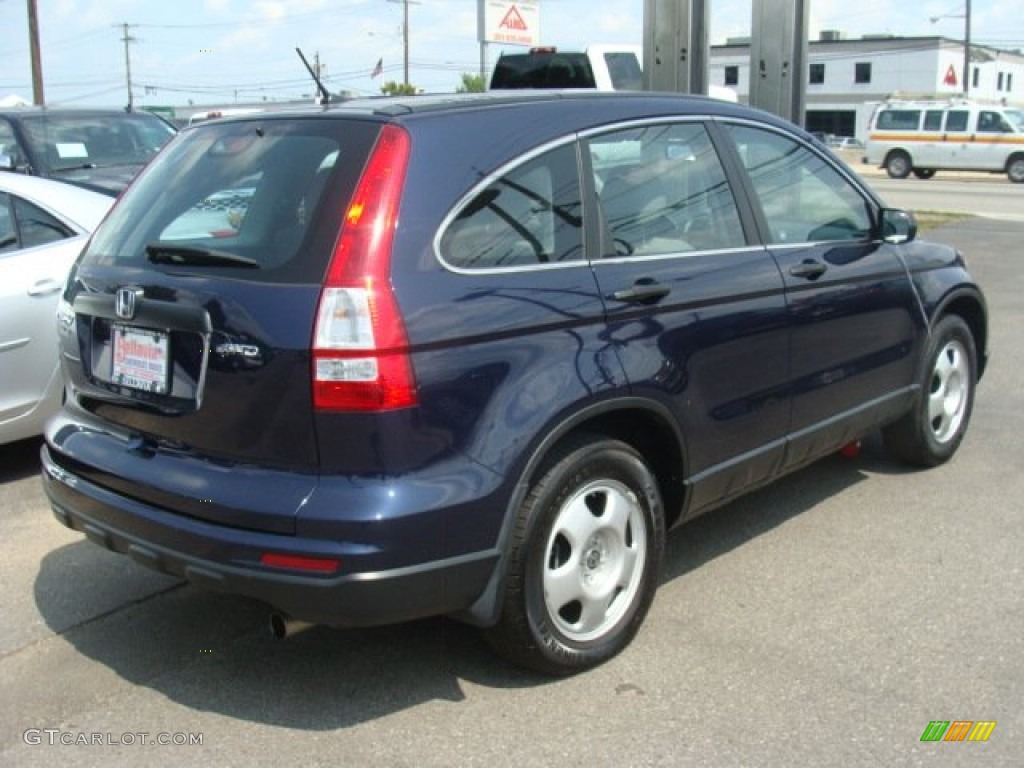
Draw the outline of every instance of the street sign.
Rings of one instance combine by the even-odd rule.
[[[536,46],[540,45],[540,15],[538,2],[509,2],[501,0],[479,0],[478,18],[479,22],[479,42],[497,43],[511,45]]]

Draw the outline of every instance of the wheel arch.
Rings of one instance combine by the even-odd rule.
[[[961,290],[948,295],[937,308],[932,320],[933,327],[944,317],[950,315],[960,316],[968,326],[974,338],[977,355],[977,379],[981,379],[987,363],[988,333],[987,311],[983,297],[978,292],[971,290]]]
[[[517,513],[534,483],[558,458],[560,447],[582,435],[592,435],[621,441],[637,450],[647,463],[655,477],[662,499],[666,530],[683,517],[686,500],[686,489],[683,482],[686,454],[685,442],[667,407],[659,402],[627,396],[597,403],[580,410],[550,427],[529,454],[520,472],[504,516],[496,547],[501,555],[487,586],[473,605],[452,617],[480,627],[491,626],[498,621],[508,564],[508,542]]]

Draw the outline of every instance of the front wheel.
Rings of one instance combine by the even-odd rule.
[[[904,179],[911,173],[912,165],[909,155],[902,151],[893,151],[887,157],[885,163],[886,172],[891,178],[898,179]]]
[[[976,344],[969,328],[959,316],[951,315],[942,319],[933,331],[919,397],[913,409],[899,420],[883,430],[883,436],[890,451],[903,460],[919,466],[935,466],[948,460],[955,453],[967,429],[972,410],[977,373]]]
[[[497,625],[485,631],[494,650],[512,661],[545,674],[566,675],[598,665],[621,651],[633,639],[654,597],[664,548],[664,520],[660,493],[651,470],[637,451],[618,441],[591,436],[571,440],[553,459],[531,489],[518,513],[509,554],[509,569],[503,596],[502,614]]]
[[[1016,183],[1024,183],[1024,155],[1017,155],[1010,159],[1007,165],[1007,174],[1010,181]]]

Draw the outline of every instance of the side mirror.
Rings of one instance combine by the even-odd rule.
[[[912,212],[899,209],[883,208],[880,213],[881,237],[886,242],[896,244],[911,242],[917,236],[917,221]]]
[[[8,171],[12,171],[16,170],[15,159],[12,155],[4,154],[0,154],[0,170]]]

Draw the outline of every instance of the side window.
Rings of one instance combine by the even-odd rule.
[[[920,110],[911,110],[887,109],[879,114],[876,127],[880,130],[917,130],[919,125],[920,117]]]
[[[588,144],[606,230],[615,250],[605,255],[651,255],[741,247],[746,244],[735,202],[718,157],[703,125],[698,122],[621,130],[591,139]]]
[[[999,112],[983,110],[979,112],[977,124],[977,131],[982,132],[999,133],[1004,132],[1004,122]]]
[[[12,126],[7,120],[0,118],[0,155],[6,155],[14,168],[24,163]]]
[[[58,220],[38,207],[19,198],[14,198],[14,211],[17,222],[23,248],[29,248],[65,239],[74,233]]]
[[[969,112],[965,110],[952,110],[947,113],[945,128],[946,131],[967,131],[968,123]]]
[[[0,255],[16,250],[18,247],[17,235],[14,224],[14,220],[10,208],[10,197],[6,194],[0,191]]]
[[[525,266],[583,260],[582,208],[575,143],[555,149],[511,170],[480,191],[456,216],[440,238],[440,253],[445,262],[457,268],[476,269]]]
[[[929,110],[925,112],[924,126],[924,130],[929,131],[940,131],[942,127],[942,122],[943,110]]]
[[[867,202],[851,184],[819,156],[791,139],[770,131],[730,124],[728,131],[749,174],[769,228],[771,243],[792,243],[843,240],[863,240],[870,235],[871,219]]]

